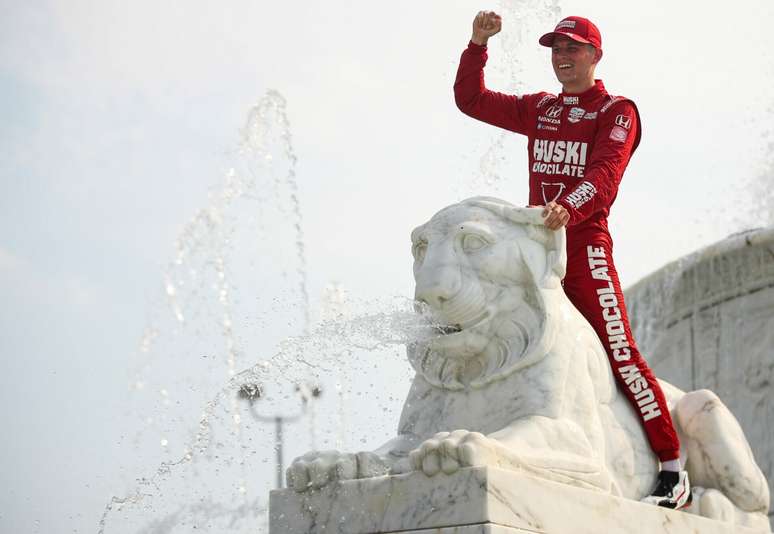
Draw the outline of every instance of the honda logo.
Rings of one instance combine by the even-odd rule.
[[[551,106],[546,112],[546,116],[552,118],[557,118],[561,116],[562,110],[562,106]]]

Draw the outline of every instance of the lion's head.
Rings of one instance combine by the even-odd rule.
[[[436,336],[409,346],[409,359],[416,370],[432,385],[452,389],[482,386],[533,363],[542,357],[547,326],[543,292],[558,288],[566,265],[563,229],[554,233],[543,226],[540,208],[518,208],[502,200],[486,197],[475,197],[445,208],[412,232],[412,245],[417,307],[432,318],[437,330]]]

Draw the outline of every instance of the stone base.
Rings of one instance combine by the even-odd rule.
[[[769,461],[774,455],[774,435],[769,424],[760,423],[774,420],[774,263],[774,226],[735,235],[680,259],[655,272],[626,291],[625,298],[635,339],[640,350],[657,376],[686,391],[706,388],[716,392],[737,419],[768,482],[770,497],[770,514],[774,511],[774,462]],[[771,523],[774,529],[774,515],[770,515]]]
[[[706,534],[760,534],[768,530],[756,530],[657,507],[532,477],[521,473],[493,468],[480,467],[464,469],[452,475],[426,476],[422,473],[348,481],[333,484],[320,490],[297,493],[291,490],[274,490],[270,497],[270,534],[373,534],[377,533],[468,534],[600,534],[666,533],[671,534],[701,533]]]
[[[521,529],[516,529],[490,523],[485,524],[471,525],[434,529],[429,529],[404,531],[400,534],[521,534],[523,533],[534,534],[534,531],[529,531]]]

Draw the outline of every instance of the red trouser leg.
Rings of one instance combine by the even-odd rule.
[[[576,247],[568,253],[568,268],[564,283],[564,290],[570,300],[593,327],[603,344],[620,390],[626,395],[641,420],[651,447],[662,462],[679,458],[679,441],[662,391],[653,373],[639,352],[633,339],[624,302],[623,294],[612,259],[612,248],[604,241],[593,240]]]

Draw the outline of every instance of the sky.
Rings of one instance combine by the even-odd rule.
[[[0,424],[5,431],[0,447],[0,530],[4,532],[95,532],[109,498],[131,490],[134,479],[155,472],[164,451],[135,454],[135,447],[151,450],[133,412],[159,419],[158,408],[134,401],[138,349],[151,331],[168,345],[152,354],[159,362],[156,383],[197,384],[183,399],[176,432],[196,427],[202,407],[231,375],[222,368],[228,360],[234,372],[254,365],[256,351],[245,351],[234,361],[199,335],[175,326],[165,281],[179,250],[180,236],[196,216],[216,204],[231,168],[244,169],[252,161],[240,151],[250,110],[271,91],[284,103],[293,155],[277,164],[296,181],[271,193],[298,200],[275,213],[270,197],[226,208],[231,226],[261,237],[250,250],[225,243],[230,268],[243,283],[229,285],[243,339],[261,339],[260,353],[272,354],[283,338],[309,329],[296,303],[308,300],[314,322],[333,284],[359,303],[413,295],[409,232],[446,205],[472,195],[493,195],[524,204],[527,197],[525,140],[464,117],[454,106],[451,89],[459,56],[470,36],[470,24],[478,9],[496,9],[504,15],[503,33],[491,39],[487,82],[503,91],[558,91],[546,51],[535,42],[562,15],[585,15],[601,28],[605,55],[596,73],[611,92],[633,98],[643,119],[643,140],[626,173],[610,219],[619,271],[625,287],[673,260],[740,230],[774,223],[772,196],[774,45],[767,23],[774,18],[771,0],[743,0],[730,9],[727,3],[510,0],[488,5],[467,1],[364,3],[349,0],[268,2],[233,0],[228,2],[4,1],[0,29],[0,341]],[[389,395],[389,414],[371,428],[366,407],[346,415],[373,446],[396,422],[401,394]],[[185,305],[200,329],[222,329],[222,312],[200,312],[218,299],[193,293]],[[362,384],[360,393],[406,377],[405,363],[380,366],[377,379]],[[216,363],[201,369],[187,360],[210,350]],[[259,295],[274,306],[253,314],[251,297]],[[263,462],[253,476],[272,481],[271,464]],[[288,455],[303,453],[307,442],[291,445]],[[256,456],[271,457],[273,451],[256,446]],[[208,266],[206,255],[191,262]]]

